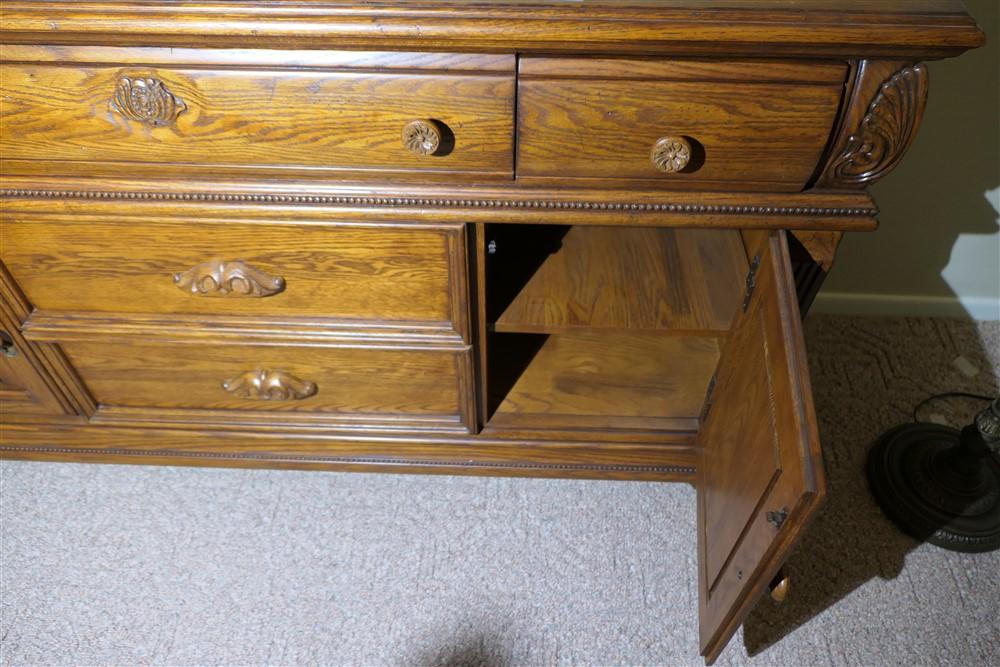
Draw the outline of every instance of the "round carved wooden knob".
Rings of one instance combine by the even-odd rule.
[[[419,155],[432,155],[439,149],[442,137],[440,130],[433,121],[420,119],[408,122],[404,127],[402,133],[402,141],[405,147],[412,152]]]
[[[682,171],[688,164],[691,158],[692,152],[691,144],[685,138],[677,136],[667,136],[659,139],[654,145],[651,151],[651,160],[656,169],[664,173],[670,174]]]
[[[771,598],[779,603],[784,602],[787,597],[790,584],[790,579],[782,570],[778,574],[769,586]]]

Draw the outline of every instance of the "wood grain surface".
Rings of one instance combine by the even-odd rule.
[[[0,71],[4,131],[0,145],[6,159],[58,160],[60,172],[86,174],[88,162],[116,162],[133,173],[180,175],[222,167],[267,171],[310,170],[440,173],[471,173],[477,178],[510,179],[512,166],[514,71],[470,73],[337,69],[332,71],[212,69],[209,53],[198,67],[143,65],[141,56],[130,56],[128,65],[5,63]],[[122,78],[154,78],[186,106],[172,123],[157,128],[132,119],[111,104]],[[434,155],[416,155],[405,147],[400,136],[404,126],[416,117],[432,119],[448,131],[448,145]]]
[[[340,432],[328,426],[306,432],[291,430],[269,432],[258,428],[210,430],[189,424],[187,428],[147,428],[104,422],[100,414],[95,421],[102,427],[65,425],[42,427],[31,424],[12,424],[5,427],[0,448],[1,458],[126,463],[356,471],[620,479],[693,482],[697,453],[691,445],[691,434],[664,436],[658,444],[642,445],[627,442],[597,443],[576,439],[508,439],[452,433],[391,435]]]
[[[843,232],[822,232],[803,230],[794,230],[790,233],[805,247],[813,261],[821,267],[827,273],[832,269],[838,248],[843,236]]]
[[[537,0],[366,2],[355,0],[321,0],[276,4],[237,0],[224,3],[224,12],[214,0],[173,3],[144,3],[107,0],[96,2],[7,0],[0,35],[5,42],[158,45],[162,46],[322,48],[383,49],[629,53],[646,54],[779,55],[812,57],[905,54],[920,58],[952,56],[982,44],[984,37],[958,0],[802,0],[778,4],[769,0],[732,0],[721,5],[711,0],[602,0],[585,3]]]
[[[753,58],[734,60],[715,60],[652,58],[610,58],[597,56],[584,58],[535,56],[521,58],[518,62],[518,81],[552,78],[639,81],[743,82],[802,84],[843,84],[847,68],[842,60],[808,60]]]
[[[697,482],[701,650],[713,662],[776,573],[826,493],[795,292],[806,304],[832,262],[842,231],[875,229],[877,210],[865,187],[893,169],[915,136],[927,91],[925,62],[981,45],[984,36],[957,0],[474,0],[353,0],[140,2],[136,0],[7,0],[0,23],[0,151],[3,155],[0,321],[18,356],[0,358],[0,458]],[[795,270],[784,229],[797,230]],[[553,248],[541,239],[552,229],[565,232]],[[748,281],[748,259],[760,264]]]
[[[844,82],[810,83],[741,81],[745,66],[726,67],[718,64],[689,71],[665,71],[661,77],[654,66],[632,68],[632,61],[619,61],[613,66],[604,61],[594,75],[587,74],[591,63],[582,58],[574,63],[578,73],[572,76],[569,63],[556,75],[525,78],[518,85],[518,179],[579,177],[619,182],[639,181],[664,187],[706,187],[742,183],[744,189],[799,191],[813,175],[831,133]],[[659,139],[668,135],[686,138],[696,153],[684,171],[661,174],[650,160],[650,151]],[[777,80],[794,72],[777,70],[774,76]],[[803,78],[828,76],[827,69]],[[691,80],[693,74],[704,78]]]
[[[458,355],[467,354],[435,351],[397,351],[364,349],[280,347],[248,344],[241,346],[184,345],[162,345],[110,340],[106,342],[72,341],[62,347],[96,399],[101,405],[146,408],[182,408],[200,410],[245,410],[279,412],[312,412],[391,416],[399,414],[449,417],[459,417],[466,398],[461,395]],[[252,400],[225,389],[223,384],[251,371],[279,372],[315,385],[315,392],[296,400]]]
[[[496,331],[553,333],[580,328],[667,331],[677,333],[705,332],[717,334],[727,330],[739,302],[746,273],[746,264],[740,233],[730,230],[685,230],[594,227],[572,227],[562,240],[559,249],[545,261],[495,323]]]
[[[0,354],[0,437],[2,437],[2,422],[24,418],[42,417],[60,422],[60,417],[81,418],[91,415],[97,406],[61,351],[54,345],[38,343],[28,340],[23,331],[23,325],[34,309],[1,260],[0,262],[0,335],[10,347],[6,354]]]
[[[711,337],[668,337],[659,333],[637,332],[581,332],[551,335],[545,342],[487,424],[492,428],[520,427],[661,430],[696,430],[709,381],[718,359],[718,342]]]
[[[746,313],[741,310],[723,347],[709,409],[698,438],[703,447],[698,482],[699,585],[701,650],[709,663],[716,658],[786,558],[794,540],[814,514],[826,489],[799,313],[784,232],[759,235],[758,242],[747,249],[761,260]],[[782,521],[769,520],[768,514],[786,515]]]
[[[17,335],[17,329],[0,319],[0,341],[3,345],[3,351],[0,355],[0,411],[5,419],[10,415],[54,415],[59,416],[67,414],[68,410],[47,382],[45,377],[32,363],[30,344]]]
[[[81,64],[102,65],[137,65],[213,67],[268,70],[302,70],[370,72],[413,71],[436,73],[509,73],[515,69],[516,57],[512,54],[482,53],[460,53],[401,51],[305,49],[297,50],[280,43],[269,48],[212,49],[144,46],[139,48],[114,46],[107,42],[97,46],[54,44],[37,45],[8,43],[0,44],[0,60],[13,63]]]
[[[3,212],[117,216],[137,212],[143,216],[274,220],[277,211],[283,219],[316,220],[318,216],[350,221],[401,222],[428,219],[444,223],[498,223],[637,226],[746,229],[755,228],[871,231],[877,227],[877,209],[869,193],[863,191],[782,193],[722,191],[687,191],[645,187],[615,188],[587,180],[584,187],[574,180],[571,187],[540,187],[514,183],[503,186],[462,184],[420,185],[403,183],[293,182],[253,179],[235,181],[221,175],[216,181],[131,179],[122,174],[69,180],[40,173],[33,176],[8,176],[0,190]],[[18,171],[40,162],[4,160],[6,165],[18,161]]]
[[[17,287],[1,263],[0,265],[0,346],[0,418],[6,419],[10,414],[49,415],[60,415],[73,414],[73,408],[47,374],[37,355],[38,347],[24,338],[21,331],[21,325],[27,309]]]
[[[383,226],[319,221],[292,224],[280,221],[242,223],[179,217],[165,220],[97,218],[84,217],[69,219],[12,215],[5,218],[0,233],[3,260],[35,307],[41,310],[119,313],[159,313],[298,318],[343,318],[359,320],[451,322],[460,332],[466,295],[454,292],[464,276],[464,226],[408,224]],[[178,287],[175,278],[209,261],[246,262],[269,275],[282,278],[284,289],[270,296],[255,298],[208,298]]]

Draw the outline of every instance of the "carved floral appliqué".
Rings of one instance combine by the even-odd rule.
[[[418,155],[427,156],[432,155],[439,150],[442,138],[441,132],[433,122],[428,120],[414,120],[407,123],[402,130],[402,143],[410,151]]]
[[[187,108],[183,100],[171,93],[162,81],[153,77],[137,78],[123,76],[119,78],[111,105],[112,110],[129,119],[139,121],[154,127],[172,125],[176,120],[177,116]]]
[[[689,164],[692,154],[691,144],[684,137],[668,136],[659,139],[652,148],[650,156],[652,164],[658,171],[669,174],[676,173],[684,170]]]

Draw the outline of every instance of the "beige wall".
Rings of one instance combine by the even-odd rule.
[[[828,312],[955,315],[969,314],[980,319],[1000,319],[1000,2],[996,0],[966,0],[966,5],[987,35],[987,46],[954,59],[929,63],[930,95],[921,131],[900,167],[871,189],[881,210],[879,230],[873,234],[848,234],[815,309]]]

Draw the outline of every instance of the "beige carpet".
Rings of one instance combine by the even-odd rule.
[[[0,612],[0,662],[5,665],[314,665],[697,665],[694,492],[688,485],[164,468],[3,462],[0,466]],[[907,419],[912,405],[927,394],[954,389],[996,394],[1000,363],[1000,323],[976,326],[951,320],[811,318],[807,326],[817,404],[830,484],[830,502],[789,565],[794,587],[786,605],[761,604],[719,661],[729,665],[1000,665],[1000,554],[961,555],[911,541],[891,526],[868,497],[863,475],[864,449],[882,429]],[[979,405],[948,401],[931,406],[926,415],[963,424]]]

